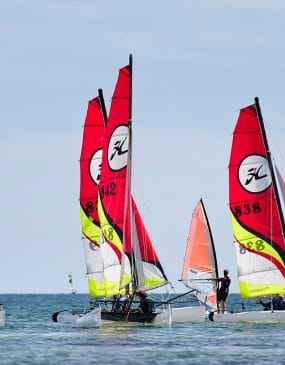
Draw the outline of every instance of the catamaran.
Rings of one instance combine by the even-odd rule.
[[[68,281],[71,295],[72,294],[76,294],[77,291],[76,290],[74,287],[73,282],[72,275],[71,272],[68,276]]]
[[[172,322],[199,321],[204,317],[204,313],[196,313],[194,307],[171,308],[169,303],[173,300],[157,302],[157,311],[150,313],[142,313],[137,308],[138,304],[135,298],[136,291],[147,291],[168,285],[169,283],[132,194],[131,185],[132,137],[132,56],[128,65],[120,69],[111,104],[109,116],[107,116],[102,89],[98,90],[100,95],[89,103],[84,129],[80,163],[81,176],[80,193],[81,221],[89,287],[90,302],[91,307],[100,308],[100,315],[103,320],[129,322],[149,323],[156,326],[170,326]],[[53,319],[59,322],[72,322],[80,316],[81,311],[60,311],[53,315]],[[128,308],[123,311],[116,311],[112,310],[119,294],[128,300]]]
[[[272,156],[270,152],[258,98],[255,98],[255,104],[241,109],[234,131],[229,166],[229,202],[237,261],[241,299],[245,299],[285,293],[285,259],[284,220]],[[272,309],[268,311],[244,311],[237,313],[212,314],[210,319],[217,322],[258,321],[285,321],[285,311]]]
[[[0,326],[3,326],[5,323],[5,310],[3,304],[0,304]]]
[[[80,162],[81,175],[80,201],[83,238],[88,278],[90,299],[93,306],[100,309],[100,316],[106,320],[117,320],[133,322],[154,323],[160,325],[171,325],[171,310],[162,310],[158,313],[144,314],[137,311],[129,310],[121,313],[108,310],[108,306],[113,304],[113,296],[129,294],[132,302],[136,290],[146,290],[158,287],[167,283],[166,277],[144,225],[134,200],[131,194],[130,181],[131,141],[131,111],[132,61],[130,56],[130,64],[120,69],[108,119],[107,115],[102,90],[98,90],[100,95],[89,103],[84,129],[83,139]],[[78,311],[62,311],[53,315],[57,322],[73,322],[82,314]]]
[[[201,304],[199,307],[205,314],[206,307],[211,311],[217,311],[217,283],[214,279],[218,278],[218,268],[213,237],[203,201],[201,198],[193,211],[187,242],[182,273],[182,282],[193,294]]]

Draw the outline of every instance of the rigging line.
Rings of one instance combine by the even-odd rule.
[[[188,282],[195,281],[212,281],[217,279],[219,278],[199,278],[195,279],[185,279],[187,280],[179,279],[178,281]]]
[[[171,298],[164,303],[160,303],[163,304],[168,304],[172,301],[178,298],[186,295],[195,291],[194,289],[191,290],[185,293],[179,295],[175,297]]]
[[[267,268],[269,269],[257,270],[251,271],[241,274],[238,275],[239,279],[241,277],[247,276],[253,274],[268,273],[268,271],[269,271],[273,273],[275,272],[279,272],[280,271],[276,268]]]
[[[277,152],[278,150],[279,157],[283,160],[284,160],[284,156],[274,136],[271,131],[271,129],[267,127],[268,132],[269,130],[270,137],[273,142],[273,144],[275,145]]]
[[[140,196],[145,206],[148,213],[151,213],[151,210],[143,195],[143,194],[139,186],[136,181],[134,175],[132,178],[133,183],[136,187],[136,189],[137,189]]]

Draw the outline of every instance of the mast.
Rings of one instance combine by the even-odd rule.
[[[129,207],[129,215],[127,218],[130,222],[130,235],[131,243],[133,240],[133,223],[135,223],[131,220],[134,219],[133,211],[132,207],[131,198],[131,191],[132,169],[132,91],[133,63],[133,59],[132,54],[129,54],[129,70],[130,74],[129,93],[129,152],[129,169],[128,174],[129,172],[128,181],[130,193],[129,196],[129,200],[127,203]],[[135,293],[137,289],[138,283],[138,273],[136,268],[136,264],[135,255],[133,249],[133,244],[132,247],[132,251],[131,256],[132,254],[133,270],[133,274],[132,281],[133,293]]]
[[[262,115],[259,102],[259,98],[255,96],[255,103],[258,119],[260,124],[261,130],[263,136],[269,167],[271,174],[272,182],[278,208],[278,211],[281,223],[282,228],[283,238],[284,240],[285,234],[285,226],[284,217],[282,213],[282,210],[281,203],[277,186],[276,178],[275,175],[273,165],[271,154],[268,143],[265,129]]]
[[[100,87],[100,89],[98,89],[98,93],[100,105],[104,120],[105,126],[106,128],[107,122],[107,115],[105,103],[103,95],[103,91]]]

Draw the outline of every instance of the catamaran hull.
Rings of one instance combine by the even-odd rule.
[[[213,322],[285,322],[285,311],[249,311],[251,312],[230,313],[218,314],[213,312],[209,314],[209,320]]]
[[[147,323],[151,323],[157,315],[157,313],[146,314],[138,312],[128,312],[130,313],[120,312],[103,311],[101,312],[102,320],[118,322],[128,322]]]
[[[0,326],[3,326],[5,323],[5,310],[2,306],[0,309]]]
[[[199,306],[187,307],[177,308],[173,308],[171,309],[172,315],[172,323],[178,323],[199,322],[204,322],[205,320],[205,307],[206,306],[203,305]]]
[[[53,313],[52,318],[54,322],[72,324],[79,327],[90,328],[96,328],[100,327],[101,321],[101,308],[97,308],[93,310],[86,313],[81,312],[83,313],[69,311],[67,310],[59,312]]]
[[[159,313],[146,314],[138,312],[129,312],[129,314],[122,312],[100,311],[100,320],[107,321],[126,323],[135,323],[148,324],[153,325],[159,327],[167,327],[171,326],[172,322],[172,312],[169,308],[164,311]],[[52,317],[54,322],[72,324],[77,325],[82,327],[100,327],[100,322],[98,319],[92,326],[92,318],[89,326],[88,325],[90,318],[90,314],[97,310],[96,309],[83,315],[83,311],[72,311],[66,310],[59,312],[54,313]]]
[[[122,312],[118,312],[102,311],[101,316],[102,314],[102,320],[118,322],[140,323],[153,325],[159,327],[167,327],[171,326],[172,322],[172,313],[170,309],[166,309],[165,311],[157,313],[149,313],[151,314],[136,312],[132,312],[126,313]]]

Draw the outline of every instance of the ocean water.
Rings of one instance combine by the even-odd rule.
[[[86,304],[87,296],[80,294],[60,294],[48,295],[26,294],[22,295],[10,294],[0,296],[0,300],[6,308],[6,323],[4,327],[0,327],[0,364],[38,364],[133,364],[265,364],[285,364],[285,324],[279,323],[268,323],[264,324],[250,323],[231,324],[207,322],[198,324],[175,324],[170,328],[157,328],[149,326],[139,326],[105,324],[99,329],[87,329],[77,328],[70,325],[53,323],[51,317],[53,312],[64,309],[79,308]],[[239,295],[231,294],[229,298],[228,308],[232,310],[240,309],[240,302]],[[252,300],[249,309],[261,308]]]

